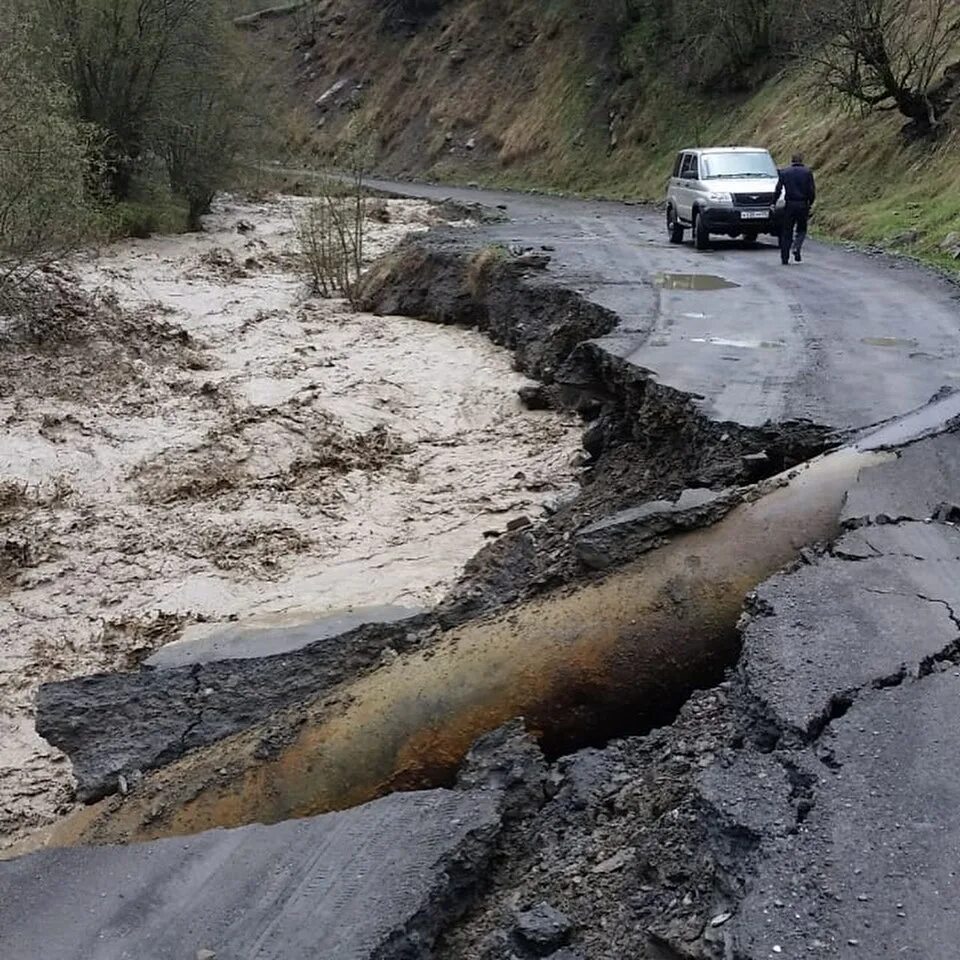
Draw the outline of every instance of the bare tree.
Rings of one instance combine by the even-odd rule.
[[[805,56],[818,67],[818,78],[829,90],[866,110],[897,110],[910,121],[903,131],[910,137],[931,137],[940,132],[952,82],[945,75],[945,67],[957,37],[960,21],[954,0],[818,0],[809,9],[812,36],[805,46]]]
[[[296,220],[302,268],[312,293],[327,297],[342,295],[352,303],[356,301],[359,282],[364,263],[367,228],[367,191],[363,180],[369,171],[372,152],[369,137],[353,137],[343,145],[338,155],[338,164],[343,173],[336,175],[325,175],[320,178],[318,196]]]

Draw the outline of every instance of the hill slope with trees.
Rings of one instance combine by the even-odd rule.
[[[773,0],[515,0],[314,0],[289,6],[285,16],[254,20],[247,30],[261,54],[271,62],[274,101],[294,106],[286,137],[293,148],[323,157],[346,136],[373,135],[382,171],[394,174],[659,200],[676,149],[702,143],[753,143],[768,146],[782,162],[800,148],[819,171],[823,198],[817,224],[836,236],[887,244],[949,263],[960,239],[947,237],[960,227],[960,171],[955,97],[960,85],[959,9],[954,0],[817,0],[802,4]]]

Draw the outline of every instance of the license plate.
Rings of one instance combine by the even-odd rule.
[[[768,219],[768,211],[759,210],[757,211],[741,211],[740,215],[742,219]]]

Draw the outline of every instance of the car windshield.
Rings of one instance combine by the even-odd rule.
[[[765,151],[750,152],[720,153],[703,155],[703,171],[701,175],[703,179],[746,178],[774,178],[778,176],[778,171],[770,155]]]

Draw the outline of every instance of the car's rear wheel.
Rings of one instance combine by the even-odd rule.
[[[667,227],[670,243],[675,244],[682,244],[684,237],[684,228],[679,222],[675,211],[673,207],[669,206],[667,210]]]
[[[710,235],[703,218],[699,211],[695,211],[693,225],[694,243],[696,250],[707,250],[710,245]]]

